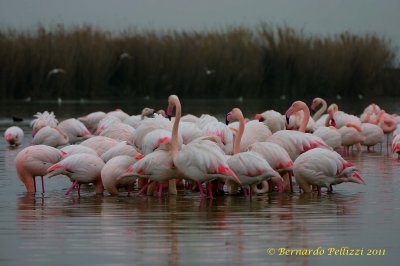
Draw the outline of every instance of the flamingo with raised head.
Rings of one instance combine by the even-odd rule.
[[[22,129],[16,126],[12,126],[8,128],[7,128],[4,134],[4,138],[10,146],[14,146],[12,145],[18,146],[21,144],[24,137],[24,133]]]
[[[30,146],[24,149],[17,154],[15,161],[16,165],[16,169],[18,176],[25,186],[27,191],[32,193],[36,191],[36,185],[35,176],[41,176],[42,184],[42,191],[44,194],[44,187],[43,176],[47,173],[47,169],[53,165],[59,162],[62,158],[62,152],[55,148],[45,145],[36,145],[34,146]]]
[[[172,158],[175,166],[183,175],[185,177],[197,182],[202,199],[204,198],[204,194],[201,183],[210,181],[219,178],[228,179],[240,184],[240,181],[234,172],[228,166],[224,152],[220,149],[216,143],[206,139],[202,139],[195,140],[184,146],[178,151],[178,137],[179,123],[181,116],[181,105],[179,99],[176,95],[171,95],[168,99],[167,115],[171,117],[174,106],[176,110],[176,114],[172,132],[171,147]],[[211,185],[208,185],[209,196],[212,198],[212,190]]]
[[[80,197],[80,184],[86,184],[93,183],[95,187],[96,194],[102,194],[104,189],[101,178],[101,171],[105,164],[101,158],[96,155],[86,154],[75,154],[65,158],[47,169],[47,173],[45,177],[49,177],[48,178],[59,175],[64,175],[68,176],[73,183],[71,187],[67,191],[65,194],[68,195],[77,185],[78,189],[78,194]]]
[[[272,179],[272,177],[277,184],[279,193],[283,191],[282,179],[279,174],[279,173],[272,169],[266,160],[257,153],[251,151],[241,152],[241,140],[245,130],[245,120],[241,111],[239,108],[234,108],[227,116],[226,118],[228,122],[235,120],[239,120],[239,129],[234,142],[234,155],[228,158],[227,163],[230,168],[237,176],[241,183],[245,196],[250,195],[251,198],[252,192],[251,187],[263,181]]]
[[[341,155],[334,151],[320,148],[315,148],[300,155],[295,161],[293,165],[293,172],[297,183],[303,191],[307,193],[312,192],[312,188],[309,186],[313,185],[317,187],[319,196],[321,193],[321,187],[327,187],[329,191],[332,191],[332,185],[339,184],[345,182],[352,182],[361,184],[365,184],[365,182],[360,175],[357,168],[350,163],[344,160]]]

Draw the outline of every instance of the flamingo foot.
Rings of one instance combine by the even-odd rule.
[[[78,185],[78,181],[76,179],[71,186],[66,192],[65,195],[67,195]]]
[[[147,188],[152,182],[153,184],[153,181],[150,181],[146,183],[136,195],[136,196],[140,196]]]

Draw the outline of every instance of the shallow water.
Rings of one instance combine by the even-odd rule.
[[[118,197],[96,196],[91,188],[83,189],[80,199],[75,191],[68,196],[63,195],[71,183],[63,176],[45,180],[46,193],[27,194],[15,171],[14,159],[19,150],[27,146],[31,138],[28,120],[19,124],[26,134],[22,148],[10,149],[1,137],[0,144],[0,265],[95,265],[185,265],[189,264],[236,265],[324,265],[352,264],[373,265],[381,264],[396,265],[399,259],[400,241],[397,234],[400,217],[400,161],[392,159],[384,144],[382,150],[377,146],[373,152],[352,153],[344,158],[358,166],[367,185],[343,184],[334,187],[334,193],[328,195],[324,190],[321,196],[300,194],[276,193],[246,199],[242,196],[226,196],[201,201],[198,193],[180,190],[178,196],[150,197],[142,196],[138,197],[123,195]],[[12,123],[9,117],[15,115],[26,118],[38,111],[54,110],[58,117],[79,116],[96,109],[109,110],[121,106],[101,103],[87,107],[76,104],[55,105],[43,103],[40,105],[25,105],[3,108],[1,113],[0,126],[1,133]],[[279,248],[318,249],[326,253],[320,256],[279,255]],[[342,248],[364,249],[363,256],[329,255],[329,248]],[[225,102],[218,107],[210,104],[206,112],[217,114],[221,117],[236,104]],[[188,111],[197,114],[202,110],[200,104],[193,104]],[[389,102],[386,111],[399,113],[398,106]],[[144,107],[139,105],[135,107],[122,106],[124,110],[133,113]],[[249,105],[248,113],[254,113],[263,103]],[[383,256],[367,256],[368,249],[376,249]],[[283,111],[291,104],[279,104],[276,109]],[[360,112],[364,106],[360,105],[348,107]],[[267,251],[274,247],[275,255],[269,255]]]

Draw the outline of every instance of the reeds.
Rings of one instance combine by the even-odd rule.
[[[29,96],[35,99],[53,99],[59,97],[73,99],[126,99],[137,96],[165,97],[173,92],[183,97],[219,98],[221,97],[232,98],[240,96],[251,98],[280,96],[295,97],[307,95],[333,96],[337,94],[352,96],[359,94],[374,96],[385,95],[400,95],[399,91],[392,88],[400,84],[399,71],[395,71],[395,53],[390,41],[375,35],[358,36],[346,32],[336,36],[312,36],[288,27],[275,27],[261,23],[257,28],[231,27],[222,30],[204,31],[164,31],[128,29],[115,35],[91,26],[84,26],[67,28],[59,24],[48,30],[39,25],[34,32],[19,31],[12,29],[0,29],[0,87],[2,99],[21,99]],[[49,75],[49,71],[55,68],[63,68],[65,73]]]

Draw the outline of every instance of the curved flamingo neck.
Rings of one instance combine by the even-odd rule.
[[[326,111],[327,107],[327,104],[325,100],[321,98],[317,98],[317,102],[321,104],[321,108],[314,114],[313,118],[315,121],[319,118],[320,118],[322,114]]]
[[[181,116],[181,105],[178,97],[174,95],[172,96],[170,96],[169,103],[171,107],[175,106],[176,111],[175,120],[173,126],[171,142],[171,149],[172,153],[173,161],[175,161],[178,154],[178,132],[179,124]]]
[[[239,108],[234,108],[232,111],[232,119],[235,119],[239,121],[239,130],[236,136],[234,144],[234,154],[236,154],[240,153],[240,145],[242,137],[244,132],[245,126],[245,120],[241,111]]]

